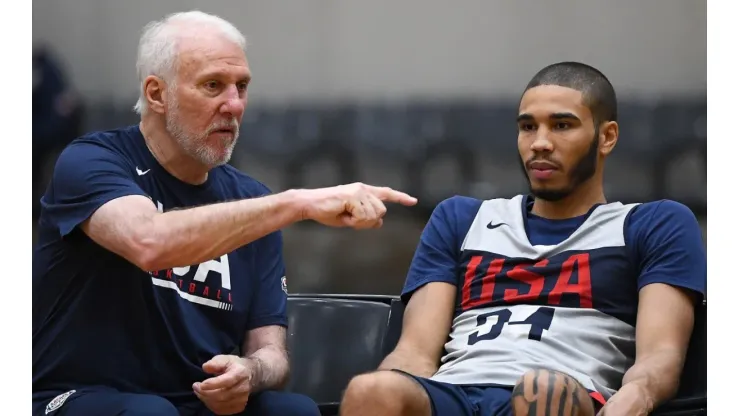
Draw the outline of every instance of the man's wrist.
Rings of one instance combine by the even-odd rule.
[[[642,380],[636,380],[623,385],[620,389],[621,392],[623,390],[639,396],[644,404],[648,412],[652,412],[656,406],[657,400],[652,392],[648,387],[647,382]]]
[[[245,365],[249,371],[250,377],[248,381],[250,386],[250,391],[255,392],[261,390],[263,382],[263,366],[262,361],[258,358],[253,356],[244,357]]]
[[[299,189],[295,189],[293,190],[288,190],[274,195],[276,198],[276,204],[280,210],[284,210],[288,212],[292,223],[306,220],[305,215],[305,209],[307,202],[304,191]]]

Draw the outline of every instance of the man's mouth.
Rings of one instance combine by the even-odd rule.
[[[528,168],[537,179],[547,179],[557,170],[557,166],[552,163],[543,161],[537,161],[528,163]]]

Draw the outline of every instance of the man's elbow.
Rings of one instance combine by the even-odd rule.
[[[166,269],[173,266],[171,260],[166,257],[166,243],[167,239],[158,236],[154,227],[141,225],[133,231],[126,241],[128,255],[126,259],[144,271],[157,271]]]
[[[166,257],[168,243],[173,237],[164,234],[161,230],[166,229],[158,224],[157,220],[151,215],[142,215],[135,219],[121,220],[111,212],[102,212],[105,206],[89,219],[81,224],[81,230],[92,240],[103,248],[120,256],[139,268],[147,272],[167,269],[172,266]]]
[[[152,241],[143,240],[130,243],[130,250],[131,254],[129,261],[142,270],[149,272],[150,271],[157,271],[166,269],[165,263],[163,260],[156,243]]]
[[[381,363],[378,370],[387,370],[396,369],[404,371],[417,376],[426,377],[430,377],[438,371],[439,361],[439,357],[429,353],[420,348],[415,348],[407,346],[399,345],[396,349],[391,352]]]

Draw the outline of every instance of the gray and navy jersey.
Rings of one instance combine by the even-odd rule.
[[[563,220],[549,220],[530,214],[531,197],[518,196],[511,199],[478,200],[456,196],[443,202],[436,208],[423,233],[409,272],[402,296],[407,301],[416,289],[430,282],[448,282],[458,288],[455,316],[440,368],[432,379],[453,384],[511,386],[529,369],[550,369],[572,375],[600,401],[607,399],[620,387],[622,377],[635,360],[635,329],[639,288],[652,283],[666,283],[704,294],[706,286],[706,260],[700,228],[693,214],[684,206],[671,200],[629,205],[614,203],[596,205],[584,216]]]

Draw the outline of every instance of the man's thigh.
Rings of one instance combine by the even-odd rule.
[[[122,393],[106,387],[92,387],[63,392],[35,393],[33,401],[33,416],[86,416],[90,415],[103,416],[152,416],[156,415],[171,416],[179,416],[177,409],[167,400],[158,396],[126,393]]]
[[[244,411],[236,416],[320,416],[320,412],[316,403],[306,396],[294,393],[275,391],[264,391],[251,396]],[[214,413],[209,410],[201,401],[192,405],[184,406],[179,408],[181,416],[214,416]]]
[[[513,396],[512,405],[516,414],[533,414],[544,411],[556,414],[571,414],[581,416],[592,416],[598,413],[601,406],[599,399],[602,395],[594,395],[573,377],[558,371],[541,369],[528,371],[517,382],[513,389]]]
[[[265,391],[252,396],[248,403],[243,416],[319,416],[320,414],[317,404],[313,400],[306,396],[294,393],[275,391]]]
[[[510,416],[512,411],[510,402],[511,394],[511,389],[493,387],[463,387],[411,375],[404,372],[397,371],[412,378],[422,386],[430,399],[433,416]]]

